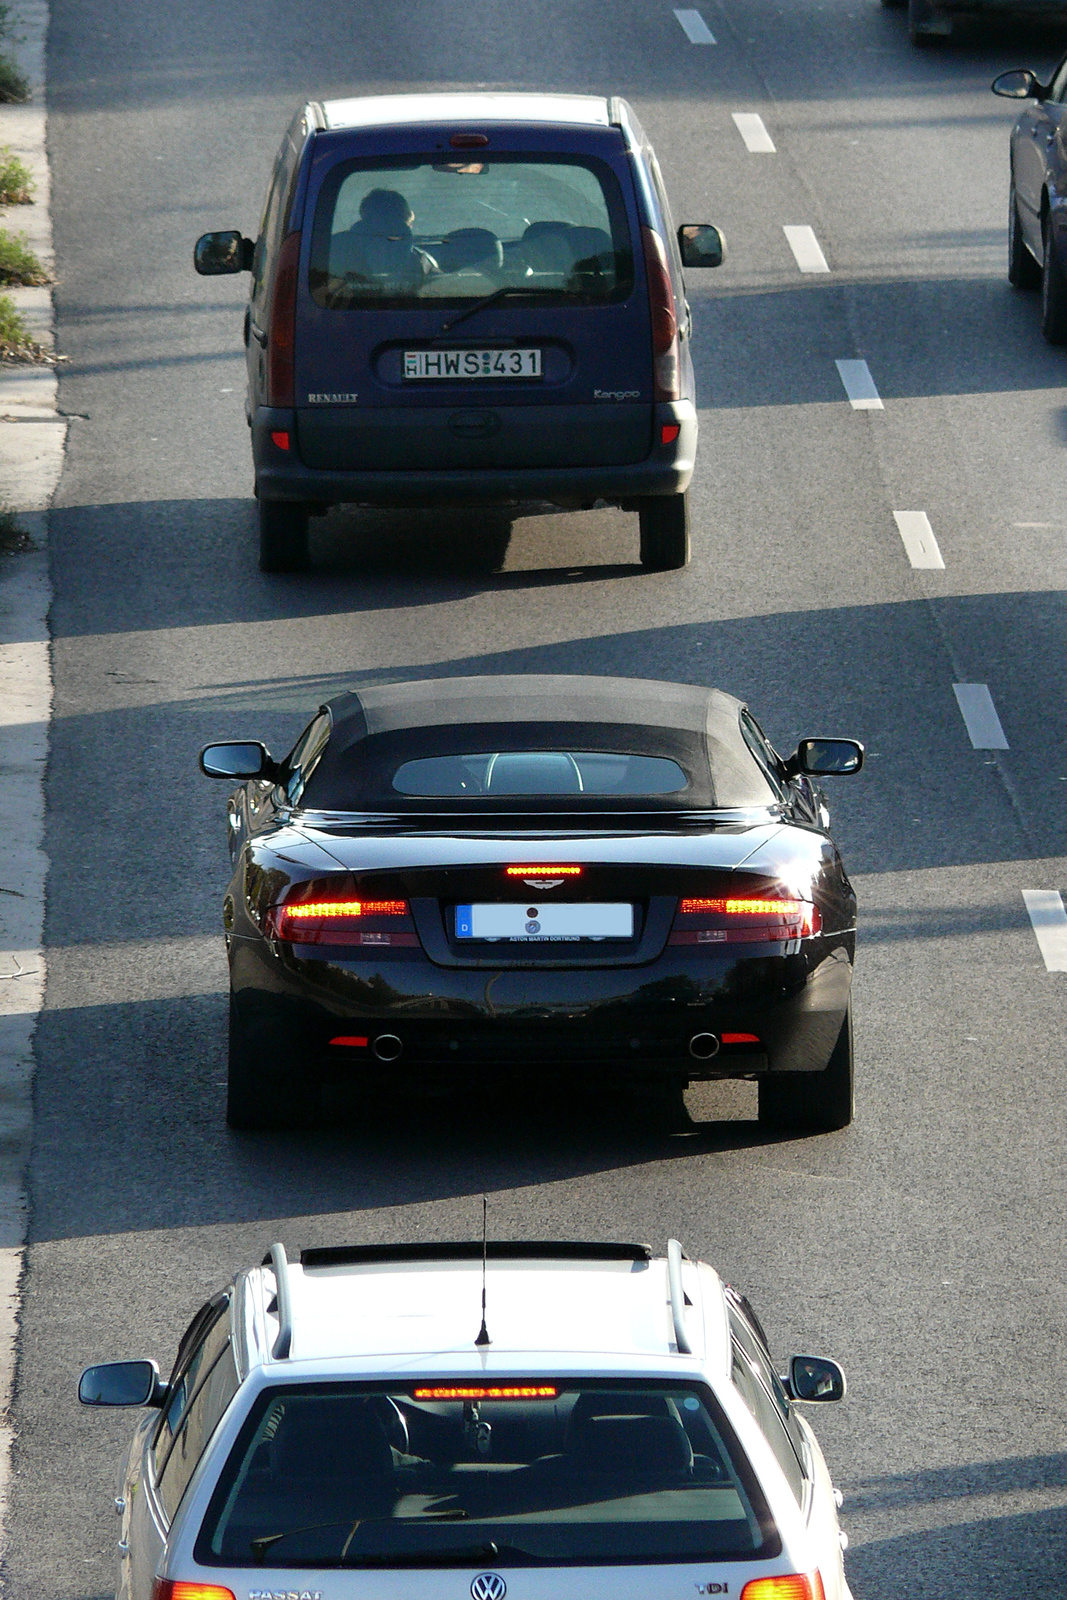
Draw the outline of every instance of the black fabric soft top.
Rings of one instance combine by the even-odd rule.
[[[740,725],[741,702],[718,690],[659,681],[570,675],[527,675],[435,679],[379,685],[343,692],[321,708],[331,716],[332,732],[324,753],[308,779],[302,801],[304,807],[327,810],[427,811],[428,800],[401,795],[391,783],[399,764],[419,757],[524,750],[612,751],[671,758],[683,768],[690,782],[684,792],[641,799],[641,809],[668,810],[768,806],[776,797],[743,738]],[[519,795],[432,801],[432,810],[529,811],[530,800]],[[537,797],[537,810],[635,809],[632,797],[624,802],[572,795]]]

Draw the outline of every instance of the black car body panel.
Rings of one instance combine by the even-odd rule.
[[[621,679],[528,677],[446,680],[382,686],[341,696],[320,711],[275,776],[246,783],[229,802],[234,872],[225,898],[224,917],[237,1024],[267,1049],[280,1034],[296,1040],[313,1067],[369,1078],[383,1065],[375,1045],[387,1036],[386,1072],[458,1079],[485,1071],[539,1081],[554,1075],[623,1078],[657,1073],[685,1080],[824,1071],[847,1016],[855,942],[856,899],[828,829],[821,791],[777,757],[743,705],[718,691]],[[574,761],[569,748],[588,766],[648,760],[685,773],[685,788],[654,795],[481,793],[409,794],[396,788],[404,773],[452,769],[464,751],[492,751],[493,763]],[[632,925],[616,938],[461,937],[471,906],[520,907],[532,917],[557,904],[632,907]],[[324,906],[356,907],[342,936],[331,923],[287,921]],[[807,925],[780,923],[777,907],[804,905]],[[747,925],[771,914],[772,930]]]

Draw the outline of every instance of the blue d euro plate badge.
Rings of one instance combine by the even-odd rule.
[[[477,903],[456,906],[455,912],[456,938],[490,941],[526,942],[574,942],[586,940],[631,939],[634,933],[634,913],[632,903],[586,903],[579,904]]]

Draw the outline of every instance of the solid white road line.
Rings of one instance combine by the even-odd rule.
[[[875,385],[866,361],[853,359],[847,360],[839,360],[835,363],[852,408],[858,410],[883,410],[884,406]]]
[[[967,729],[972,745],[976,749],[998,749],[1007,750],[1009,746],[1001,725],[999,717],[987,685],[976,683],[953,684],[953,690]]]
[[[699,11],[694,9],[675,9],[674,13],[691,44],[713,45],[717,42]]]
[[[1022,890],[1024,900],[1046,969],[1051,972],[1067,972],[1067,913],[1059,890]]]
[[[784,225],[783,230],[801,273],[829,273],[830,269],[814,232],[810,226],[798,226]]]
[[[926,512],[894,511],[893,515],[912,568],[944,570],[945,565]]]
[[[776,153],[776,148],[759,114],[754,113],[734,112],[732,118],[749,152],[754,153]]]

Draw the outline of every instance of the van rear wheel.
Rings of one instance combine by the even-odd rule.
[[[641,566],[650,571],[678,570],[687,564],[690,552],[688,492],[644,499],[639,504],[640,551]]]
[[[263,572],[299,572],[307,570],[309,565],[308,534],[309,507],[304,503],[259,499],[259,566]]]

